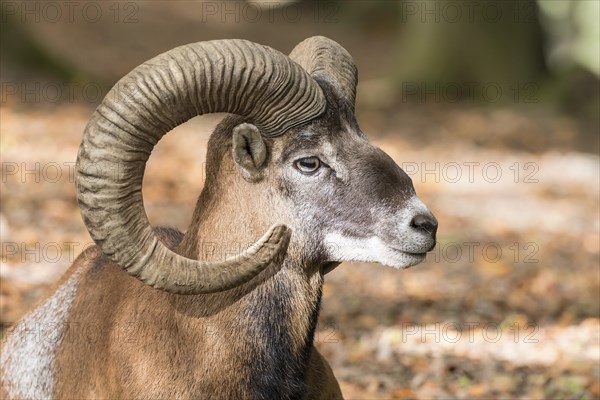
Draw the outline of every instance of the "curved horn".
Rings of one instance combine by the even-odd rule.
[[[341,98],[348,102],[350,106],[354,109],[356,94],[356,88],[358,80],[358,74],[356,66],[352,57],[343,47],[336,42],[323,36],[315,36],[307,39],[298,44],[288,56],[294,61],[300,65],[313,77],[321,77],[333,84]]]
[[[141,189],[145,165],[153,148],[163,135],[176,126],[197,115],[218,112],[227,112],[244,116],[267,136],[276,136],[295,126],[311,120],[324,111],[325,101],[320,88],[298,65],[276,50],[243,40],[219,40],[185,45],[162,54],[137,67],[115,85],[92,115],[84,133],[78,156],[76,180],[79,204],[84,221],[91,236],[104,253],[131,275],[153,287],[173,293],[188,294],[210,293],[229,289],[246,282],[266,268],[275,256],[288,247],[290,233],[285,226],[275,225],[245,253],[222,262],[205,263],[183,257],[169,250],[157,237],[150,225],[144,209]]]

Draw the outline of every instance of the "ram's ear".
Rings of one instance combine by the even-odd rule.
[[[263,176],[263,172],[267,157],[267,148],[261,134],[256,126],[248,123],[244,123],[235,127],[233,131],[232,144],[232,148],[233,158],[235,162],[241,170],[244,179],[251,182],[258,182]]]

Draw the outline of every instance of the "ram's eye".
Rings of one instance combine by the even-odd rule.
[[[319,158],[315,157],[306,157],[308,158],[303,158],[295,161],[295,167],[303,173],[310,174],[316,172],[320,168],[321,164]]]

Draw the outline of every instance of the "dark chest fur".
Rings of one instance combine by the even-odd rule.
[[[251,302],[246,321],[240,320],[240,323],[246,325],[250,345],[256,345],[252,352],[255,358],[251,361],[250,376],[252,398],[261,399],[303,399],[308,391],[304,383],[318,317],[321,295],[321,287],[314,295],[313,302],[304,303],[299,297],[301,290],[293,282],[279,277],[274,277],[266,291],[257,291],[256,296],[261,298]]]

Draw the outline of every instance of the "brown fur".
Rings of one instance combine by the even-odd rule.
[[[350,232],[355,236],[394,236],[394,228],[377,222],[389,220],[372,214],[368,206],[385,204],[392,216],[415,193],[410,180],[384,153],[370,145],[359,129],[351,109],[342,104],[325,82],[319,82],[327,97],[328,110],[322,116],[277,138],[265,139],[267,157],[263,167],[253,173],[252,179],[244,179],[242,168],[232,157],[232,130],[243,120],[232,116],[219,125],[209,141],[207,157],[207,180],[197,203],[190,227],[185,235],[173,229],[159,228],[157,232],[162,241],[176,252],[189,258],[209,261],[220,260],[243,251],[275,223],[285,224],[293,230],[288,250],[250,282],[224,292],[200,295],[177,295],[154,289],[133,278],[95,249],[86,252],[77,259],[63,280],[76,270],[80,271],[78,289],[69,311],[68,330],[55,350],[53,398],[307,399],[337,399],[343,397],[330,367],[312,344],[319,311],[324,272],[333,269],[339,260],[330,260],[324,240],[325,231]],[[330,152],[339,169],[328,168],[313,177],[302,176],[293,169],[294,161],[307,152]]]
[[[193,296],[175,295],[152,289],[128,275],[103,256],[87,259],[80,257],[70,270],[83,268],[79,290],[72,305],[68,326],[75,329],[57,349],[56,368],[60,377],[55,388],[55,398],[204,398],[209,399],[258,398],[341,398],[341,393],[329,366],[311,344],[319,308],[323,279],[319,265],[301,265],[292,256],[299,243],[292,243],[287,256],[245,285],[222,293]],[[266,181],[257,185],[241,178],[231,157],[231,126],[239,121],[224,122],[220,131],[214,134],[209,145],[207,182],[196,208],[191,226],[185,237],[173,230],[157,229],[162,240],[181,255],[210,261],[223,258],[239,252],[255,241],[275,221],[285,220],[285,215],[272,214],[277,207],[260,206],[274,203]]]
[[[303,364],[308,374],[301,380],[308,384],[309,398],[341,398],[341,393],[330,368],[311,343],[307,343],[311,307],[318,307],[321,278],[316,273],[312,278],[280,271],[272,278],[290,281],[289,299],[277,299],[290,317],[287,321],[282,321],[279,332],[263,332],[250,321],[271,311],[256,305],[256,300],[272,291],[271,281],[263,281],[249,293],[233,301],[237,293],[215,294],[212,299],[189,296],[173,295],[151,289],[123,272],[120,268],[103,257],[86,260],[80,256],[71,269],[84,269],[80,289],[72,306],[69,332],[57,350],[56,367],[58,377],[55,398],[265,398],[252,391],[252,370],[256,369],[275,382],[284,371],[269,371],[270,365],[255,365],[272,344],[269,335],[290,335],[289,342],[293,347],[291,352],[299,361],[307,344],[310,352],[309,365]],[[175,232],[162,230],[161,237],[169,243],[169,235],[176,236]]]

